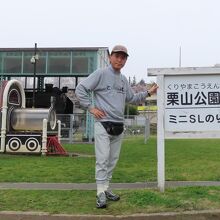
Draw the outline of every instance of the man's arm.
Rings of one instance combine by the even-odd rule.
[[[75,91],[76,97],[77,97],[79,101],[81,106],[87,109],[90,108],[91,104],[91,100],[90,96],[91,92],[95,91],[96,88],[100,79],[100,73],[99,71],[95,71],[85,79],[78,84]]]
[[[94,115],[95,118],[100,119],[104,117],[105,115],[105,113],[101,110],[92,105],[90,95],[91,92],[95,91],[96,88],[100,79],[100,71],[97,71],[91,74],[91,75],[77,85],[75,93],[80,103],[80,105],[86,109],[88,109],[90,113]]]
[[[146,98],[149,97],[155,93],[156,93],[158,86],[157,84],[154,84],[149,90],[144,92],[134,93],[131,87],[129,85],[127,97],[127,101],[132,104],[135,104],[136,105],[144,101],[145,101]]]

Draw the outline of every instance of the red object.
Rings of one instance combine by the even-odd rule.
[[[50,136],[48,137],[47,138],[47,151],[46,155],[59,155],[68,156],[68,154],[62,146],[58,141],[58,137],[56,136]]]

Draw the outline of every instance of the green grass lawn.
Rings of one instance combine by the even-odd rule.
[[[110,214],[117,215],[139,213],[144,213],[193,210],[216,209],[220,209],[220,187],[181,187],[173,189],[168,189],[163,193],[153,189],[137,190],[120,190],[116,191],[121,195],[121,200],[116,203],[110,202],[107,210],[97,210],[95,207],[95,191],[60,190],[61,191],[49,190],[0,190],[0,210],[27,211],[43,211],[51,213],[90,214]],[[93,145],[87,144],[66,144],[65,149],[70,152],[79,153],[83,157],[39,156],[12,155],[0,154],[0,182],[43,182],[76,183],[94,183],[94,169],[95,161]],[[166,156],[166,180],[169,181],[220,181],[220,140],[216,139],[190,140],[182,140],[166,140],[165,148]],[[151,137],[144,145],[144,138],[135,136],[124,140],[120,158],[113,177],[113,182],[135,182],[156,181],[157,171],[156,148],[156,137]]]
[[[52,213],[73,214],[85,214],[108,215],[125,215],[137,213],[149,213],[168,212],[172,211],[179,212],[195,210],[220,209],[220,187],[182,187],[174,189],[167,189],[165,193],[161,193],[156,190],[149,189],[141,190],[121,190],[116,192],[121,195],[121,200],[117,202],[109,202],[107,209],[96,209],[95,204],[95,198],[96,192],[92,191],[60,190],[61,191],[47,190],[42,191],[34,190],[0,190],[0,211],[10,210],[11,211],[35,211]]]
[[[94,182],[94,168],[95,164],[94,149],[93,145],[85,144],[65,144],[66,151],[80,153],[84,157],[63,157],[51,156],[47,157],[39,156],[9,155],[1,154],[0,159],[1,163],[0,168],[0,182],[62,182],[90,183]],[[175,180],[184,181],[220,180],[220,160],[220,139],[206,139],[198,140],[166,140],[165,148],[166,156],[166,180],[175,181]],[[157,175],[156,144],[156,138],[153,137],[148,140],[147,144],[144,144],[144,137],[134,137],[125,140],[123,143],[120,159],[113,175],[113,182],[135,182],[156,181]]]

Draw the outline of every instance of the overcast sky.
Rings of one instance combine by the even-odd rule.
[[[174,67],[179,67],[179,49],[181,46],[182,57],[181,61],[182,67],[193,67],[212,66],[220,62],[220,0],[77,0],[39,0],[35,1],[25,0],[1,0],[0,25],[0,47],[34,47],[35,42],[41,47],[108,47],[110,51],[115,44],[124,44],[128,49],[130,55],[126,65],[122,71],[125,75],[133,77],[135,75],[138,80],[143,79],[147,82],[155,79],[147,77],[147,68]]]

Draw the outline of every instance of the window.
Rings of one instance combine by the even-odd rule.
[[[70,73],[70,53],[66,52],[49,52],[48,55],[48,73]]]
[[[88,58],[84,57],[74,57],[72,63],[72,72],[75,73],[88,73]]]
[[[21,73],[21,57],[6,57],[4,60],[4,72],[7,73]]]
[[[24,55],[23,66],[23,73],[33,73],[34,71],[34,63],[33,65],[30,61],[33,55],[34,54],[29,54],[31,55]],[[36,67],[36,73],[41,73],[45,74],[46,72],[46,61],[45,57],[44,57],[40,55],[39,56],[39,60],[37,60]]]

